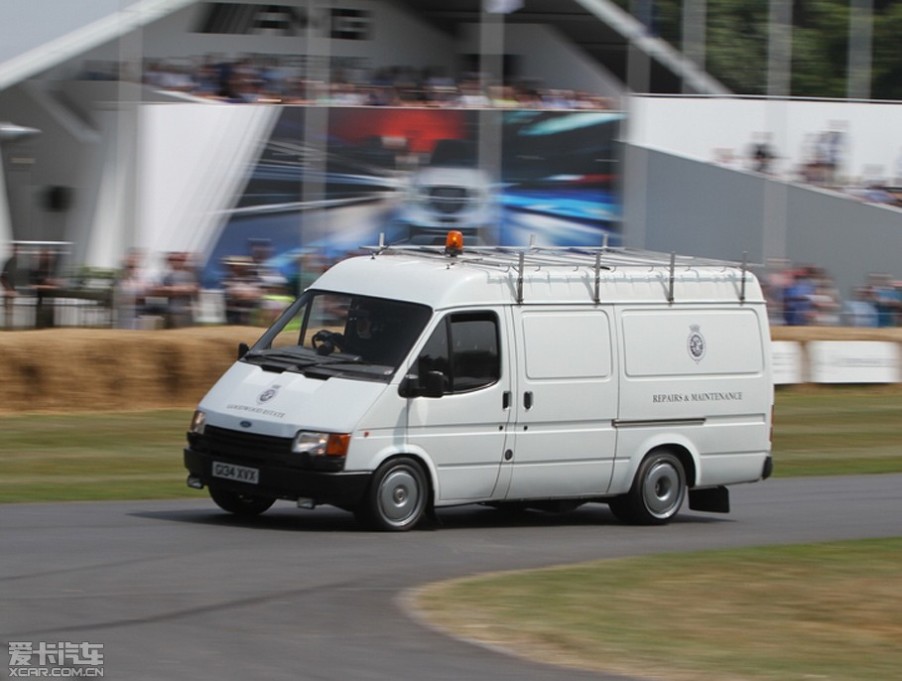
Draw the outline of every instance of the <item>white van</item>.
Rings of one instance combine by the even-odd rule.
[[[193,418],[184,455],[191,488],[206,487],[219,507],[240,515],[256,515],[283,498],[308,508],[327,503],[353,512],[370,528],[407,531],[437,507],[466,504],[565,509],[589,502],[604,502],[624,522],[662,524],[675,517],[687,496],[691,510],[729,512],[727,485],[761,480],[771,475],[770,436],[773,400],[767,315],[759,282],[744,266],[623,249],[461,248],[458,232],[447,247],[374,247],[371,254],[342,261],[324,274],[248,349],[203,398]]]

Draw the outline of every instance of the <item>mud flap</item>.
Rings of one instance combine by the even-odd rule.
[[[689,509],[696,511],[718,513],[730,513],[729,492],[725,486],[719,486],[714,488],[698,489],[689,490]]]

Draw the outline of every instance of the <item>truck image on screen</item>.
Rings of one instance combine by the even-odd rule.
[[[410,242],[425,244],[442,244],[448,230],[460,230],[471,243],[489,243],[494,241],[492,234],[498,223],[499,213],[499,201],[489,173],[479,167],[477,145],[470,140],[445,139],[437,141],[427,164],[414,171],[411,175],[406,196],[401,208],[400,219],[407,226]]]

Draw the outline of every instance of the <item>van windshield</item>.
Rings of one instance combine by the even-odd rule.
[[[291,305],[263,335],[244,357],[244,361],[255,363],[273,371],[299,371],[310,377],[325,379],[337,375],[373,380],[390,380],[431,317],[432,311],[426,306],[406,302],[335,292],[308,290]]]

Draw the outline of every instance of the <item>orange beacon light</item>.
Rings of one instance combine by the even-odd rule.
[[[445,254],[453,257],[459,255],[463,252],[463,235],[460,231],[452,230],[447,233],[445,245]]]

